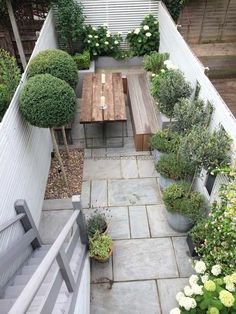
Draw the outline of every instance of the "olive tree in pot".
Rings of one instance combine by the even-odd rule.
[[[169,129],[166,129],[159,131],[151,137],[150,142],[150,146],[152,150],[152,154],[155,160],[159,161],[161,156],[166,153],[172,153],[177,151],[179,147],[180,143],[180,137],[178,133],[174,132],[173,132]]]
[[[175,153],[165,155],[161,156],[160,160],[157,162],[156,167],[157,172],[160,174],[160,187],[162,190],[178,180],[184,180],[191,181],[192,177],[193,177],[195,168],[193,164],[189,162],[184,158]]]
[[[164,190],[163,194],[163,198],[165,206],[166,206],[167,220],[170,226],[175,230],[179,232],[186,232],[192,228],[195,223],[201,219],[206,215],[207,207],[204,199],[199,192],[194,191],[190,191],[190,183],[182,181],[182,182],[172,184]]]
[[[53,129],[55,127],[60,127],[72,121],[75,113],[76,97],[74,90],[64,81],[49,74],[40,74],[42,75],[37,75],[29,79],[26,83],[22,91],[20,98],[20,110],[23,116],[31,125],[42,128],[50,128],[53,143],[57,158],[58,158],[65,183],[67,186],[66,174],[55,137]]]

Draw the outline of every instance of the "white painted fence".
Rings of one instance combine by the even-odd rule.
[[[122,32],[124,39],[126,36],[128,31],[133,29],[139,27],[140,23],[143,19],[145,15],[150,14],[154,14],[157,18],[158,10],[158,2],[154,0],[95,0],[80,0],[84,7],[84,13],[86,17],[86,23],[90,24],[96,27],[107,23],[110,31],[114,33],[120,31]],[[125,41],[122,45],[122,47],[127,47]]]
[[[201,87],[200,94],[200,98],[206,101],[210,101],[214,108],[211,123],[211,127],[217,127],[221,124],[229,135],[233,139],[232,152],[234,157],[236,153],[236,120],[219,94],[208,78],[204,73],[204,67],[194,54],[179,32],[178,31],[176,26],[165,7],[160,1],[159,4],[158,17],[160,29],[160,52],[170,52],[170,58],[184,73],[187,80],[191,82],[192,86],[195,87],[197,80]],[[197,180],[197,187],[207,198],[208,195],[204,185],[206,177],[203,172],[202,178]],[[218,177],[215,184],[212,195],[215,196],[220,185],[220,182],[224,183],[225,181],[223,177]]]
[[[27,122],[22,119],[19,110],[19,100],[21,91],[26,79],[26,69],[9,107],[0,125],[0,198],[1,202],[0,209],[0,225],[16,215],[14,208],[14,203],[17,198],[26,199],[30,210],[36,224],[39,224],[46,183],[50,165],[50,155],[52,147],[49,129],[42,129],[30,126]],[[32,57],[39,52],[48,48],[53,48],[57,47],[56,35],[54,29],[52,13],[49,13],[42,29],[34,50],[32,54]],[[23,233],[22,228],[19,224],[10,228],[5,232],[0,235],[0,252],[2,252],[15,240]],[[30,252],[29,250],[23,253],[15,263],[9,267],[9,273],[4,275],[0,279],[0,285],[4,284],[8,277],[11,276]]]

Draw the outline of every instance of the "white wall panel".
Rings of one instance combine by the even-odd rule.
[[[48,129],[42,129],[30,126],[27,122],[22,119],[19,110],[19,101],[22,88],[26,80],[26,73],[24,73],[9,107],[0,125],[0,198],[1,202],[0,209],[0,225],[16,215],[14,208],[14,203],[17,198],[25,198],[37,226],[40,218],[46,183],[50,165],[50,155],[52,147],[51,142],[50,133]],[[57,47],[57,43],[53,23],[52,13],[49,13],[42,29],[34,50],[32,56],[47,48],[53,48]],[[20,223],[0,234],[0,252],[2,252],[23,233]],[[30,252],[29,250],[21,255],[14,265],[10,265],[8,273],[1,277],[1,284],[3,284],[6,280],[17,268]]]

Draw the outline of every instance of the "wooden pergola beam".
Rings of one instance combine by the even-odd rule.
[[[20,36],[18,28],[14,14],[12,6],[11,0],[6,0],[6,4],[10,20],[17,46],[20,57],[21,62],[23,67],[23,69],[25,69],[27,64],[26,59],[24,52],[23,47]]]

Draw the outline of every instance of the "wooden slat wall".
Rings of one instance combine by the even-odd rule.
[[[183,10],[179,18],[178,22],[182,27],[179,29],[184,38],[190,43],[198,43],[221,42],[236,42],[236,0],[190,0],[186,6]]]

